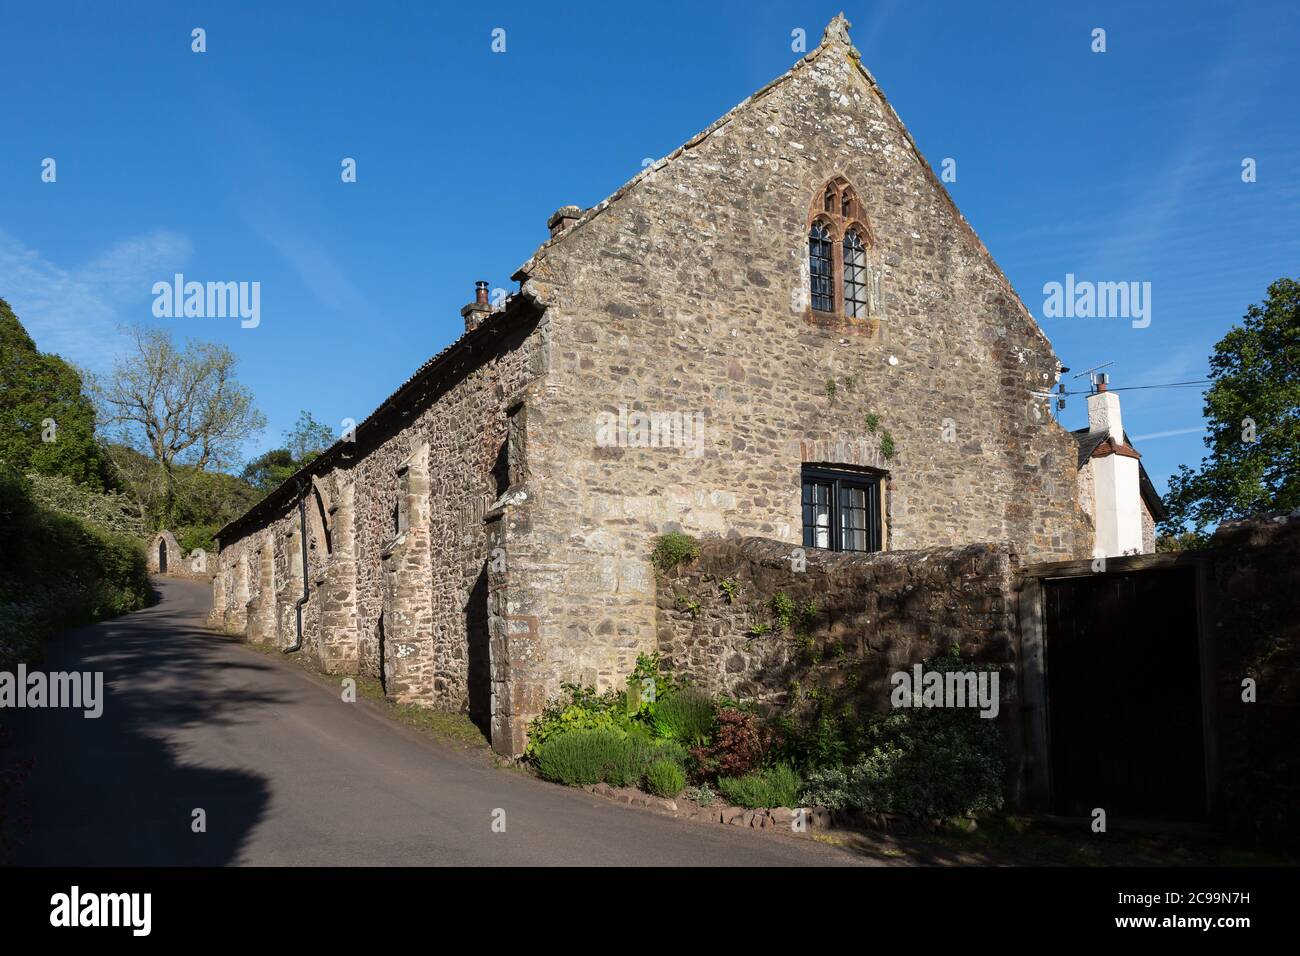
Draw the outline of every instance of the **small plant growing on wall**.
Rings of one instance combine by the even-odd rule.
[[[808,662],[815,665],[820,663],[821,659],[821,655],[817,648],[813,638],[810,634],[804,633],[795,639],[794,643],[801,650]]]
[[[882,457],[887,461],[892,460],[896,452],[896,445],[894,437],[887,429],[880,429],[880,418],[878,414],[870,412],[863,419],[869,432],[873,435],[880,433],[880,449]]]
[[[763,636],[771,632],[771,625],[765,622],[760,622],[751,626],[748,633],[751,638],[755,638]]]
[[[770,606],[774,627],[779,631],[787,630],[791,626],[795,610],[795,603],[789,596],[782,591],[775,594],[770,602]]]
[[[797,630],[800,632],[807,632],[811,630],[815,622],[818,611],[815,601],[810,599],[803,604],[799,610]]]
[[[834,403],[838,387],[834,379],[833,378],[826,381],[825,389],[828,400],[832,403]]]
[[[719,584],[719,589],[724,596],[728,604],[734,604],[737,595],[739,591],[739,583],[732,579],[723,579]]]
[[[683,595],[677,597],[676,601],[678,608],[688,613],[693,617],[697,616],[702,607],[701,603],[697,600],[691,599]]]
[[[698,542],[694,538],[680,532],[672,532],[658,537],[652,554],[652,560],[656,567],[665,572],[670,571],[682,563],[698,557],[700,550]]]

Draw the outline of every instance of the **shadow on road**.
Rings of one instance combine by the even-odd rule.
[[[217,865],[235,862],[248,835],[263,817],[270,799],[267,779],[237,766],[218,768],[188,765],[183,747],[170,738],[176,729],[199,724],[227,726],[260,708],[280,703],[276,696],[247,688],[245,676],[232,681],[232,672],[265,670],[269,665],[243,657],[234,662],[221,652],[227,640],[195,625],[206,590],[189,582],[157,581],[163,602],[133,614],[71,631],[50,642],[43,671],[102,671],[104,686],[103,714],[97,719],[85,719],[81,711],[48,709],[6,711],[13,738],[4,762],[33,761],[29,777],[10,794],[9,837],[15,844],[9,862],[24,865]],[[206,834],[192,830],[195,809],[206,811]]]

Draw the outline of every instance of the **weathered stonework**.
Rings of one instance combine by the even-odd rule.
[[[166,573],[173,574],[185,572],[183,553],[174,535],[169,530],[164,530],[154,535],[147,548],[147,566],[150,573]]]
[[[528,721],[567,680],[614,687],[661,638],[656,581],[649,557],[655,536],[674,529],[714,537],[762,536],[792,547],[801,542],[800,473],[805,464],[869,467],[885,473],[885,546],[889,551],[956,547],[996,540],[1027,560],[1087,556],[1093,543],[1077,505],[1076,442],[1048,416],[1044,397],[1060,368],[1050,345],[929,168],[839,28],[791,71],[591,210],[568,207],[551,220],[552,236],[516,274],[522,288],[500,311],[466,307],[466,334],[424,367],[360,427],[220,534],[215,613],[228,629],[248,627],[247,567],[259,540],[274,539],[279,644],[293,641],[298,501],[307,496],[310,514],[304,649],[332,669],[382,677],[390,696],[471,714],[506,754],[523,750]],[[845,210],[869,240],[870,315],[826,324],[808,312],[808,214],[831,181],[850,186],[856,198]],[[599,417],[629,412],[682,415],[704,431],[677,432],[681,447],[637,447],[626,441],[598,441]]]
[[[892,676],[957,647],[965,660],[995,668],[999,675],[999,722],[1007,743],[1008,793],[1019,793],[1022,761],[1019,692],[1021,646],[1018,626],[1015,571],[1020,562],[1005,544],[859,554],[810,550],[792,559],[790,547],[766,538],[706,541],[699,557],[658,576],[658,648],[666,668],[709,692],[747,700],[794,718],[811,719],[819,707],[828,714],[885,712],[891,708]],[[790,602],[791,620],[783,625],[771,606],[779,595]]]
[[[792,560],[789,547],[764,538],[706,542],[699,558],[661,575],[658,597],[658,648],[669,669],[712,693],[782,705],[791,704],[792,686],[837,692],[875,712],[889,709],[890,675],[957,646],[966,658],[1002,668],[1005,691],[1012,693],[1018,656],[1013,574],[1017,560],[1006,546],[985,545],[864,554],[807,551],[803,562]],[[796,607],[792,622],[783,628],[773,620],[771,601],[781,593]]]

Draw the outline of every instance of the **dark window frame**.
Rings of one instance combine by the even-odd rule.
[[[871,553],[884,551],[884,536],[883,496],[887,474],[871,471],[854,471],[822,467],[804,466],[801,473],[801,519],[803,547],[839,552],[856,553]],[[864,490],[864,514],[863,529],[850,529],[864,531],[866,548],[844,548],[843,510],[845,510],[843,492],[847,489]],[[817,511],[812,511],[813,523],[809,523],[809,490],[811,486],[828,487],[828,547],[822,547],[816,543],[819,528],[816,522]],[[815,500],[811,504],[815,509],[819,503]]]
[[[809,256],[810,290],[812,306],[817,311],[833,311],[835,306],[834,234],[826,222],[815,221],[809,230]]]
[[[850,227],[846,232],[842,241],[843,309],[845,316],[849,318],[867,318],[869,314],[869,264],[865,244],[860,233],[856,228]]]

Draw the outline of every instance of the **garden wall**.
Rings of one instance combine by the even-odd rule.
[[[1020,769],[1019,648],[1014,587],[1015,556],[1005,543],[861,554],[796,549],[769,539],[705,540],[698,557],[658,576],[658,646],[664,667],[709,691],[745,699],[794,716],[880,712],[890,709],[891,675],[958,646],[964,659],[997,666],[1000,672],[999,722],[1007,745],[1009,794],[1016,795]],[[787,626],[773,604],[783,594],[793,607]],[[723,585],[735,585],[730,600]]]
[[[1017,648],[1012,554],[1007,545],[972,545],[960,548],[854,554],[803,550],[805,569],[797,571],[791,545],[760,538],[704,541],[699,557],[659,576],[658,605],[658,644],[665,666],[712,692],[777,704],[788,704],[793,681],[833,690],[852,688],[852,697],[877,712],[889,709],[889,675],[959,645],[963,656],[1003,667],[1002,694],[1013,693]],[[784,628],[774,618],[772,603],[778,593],[794,602],[793,622]],[[728,600],[721,583],[736,582],[735,596]]]

